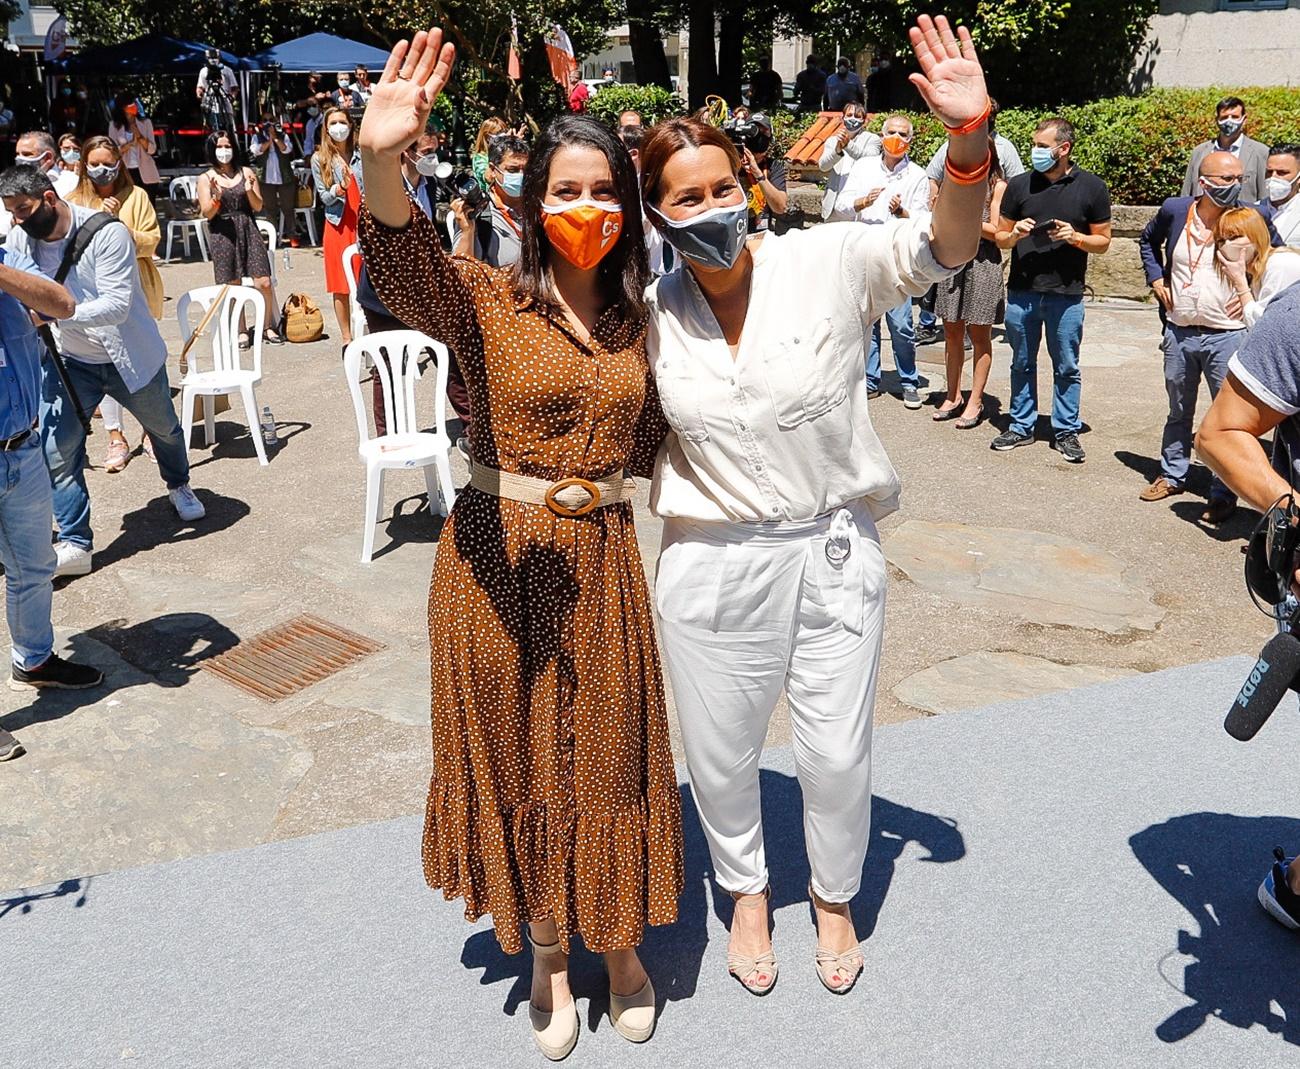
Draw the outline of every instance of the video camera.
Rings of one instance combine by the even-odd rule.
[[[471,215],[479,212],[487,203],[487,197],[471,170],[467,168],[455,168],[450,162],[442,161],[438,165],[434,173],[440,200],[450,201],[459,198],[464,201],[467,210]]]
[[[214,48],[207,48],[205,52],[205,66],[208,74],[207,87],[210,91],[214,89],[224,91],[224,85],[222,75],[222,64],[220,51]]]
[[[770,121],[761,113],[755,113],[745,118],[732,118],[723,123],[721,129],[738,148],[748,149],[756,155],[766,152],[772,143],[772,133]]]
[[[1288,691],[1300,692],[1300,617],[1299,606],[1289,616],[1287,627],[1266,644],[1225,719],[1225,729],[1237,740],[1248,741],[1258,732]],[[1265,612],[1277,619],[1282,619],[1277,608],[1286,602],[1297,566],[1297,553],[1300,549],[1300,507],[1289,493],[1276,501],[1256,526],[1246,552],[1245,581],[1253,601],[1262,608],[1261,602],[1273,607]]]

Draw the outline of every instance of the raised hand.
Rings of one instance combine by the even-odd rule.
[[[357,142],[363,153],[396,159],[424,130],[434,102],[449,80],[455,56],[455,46],[443,43],[441,29],[433,28],[416,34],[411,42],[399,41],[392,51],[365,110]]]
[[[910,74],[909,79],[921,95],[929,109],[947,127],[960,128],[977,118],[987,108],[989,100],[983,73],[969,31],[963,26],[959,26],[955,37],[944,15],[932,20],[928,15],[919,15],[916,26],[909,30],[909,37],[920,68],[920,73]]]

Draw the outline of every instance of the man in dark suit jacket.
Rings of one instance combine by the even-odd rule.
[[[1190,464],[1193,422],[1200,381],[1204,377],[1212,396],[1216,396],[1245,329],[1244,319],[1233,308],[1233,292],[1225,277],[1216,269],[1214,227],[1224,212],[1239,205],[1243,179],[1241,161],[1230,152],[1218,151],[1205,155],[1197,175],[1198,196],[1168,198],[1137,239],[1146,277],[1156,298],[1164,330],[1162,345],[1169,411],[1162,439],[1161,474],[1139,494],[1143,501],[1157,501],[1183,492]],[[1200,519],[1205,523],[1220,524],[1235,512],[1236,498],[1216,476],[1211,481],[1210,500]],[[1253,205],[1268,221],[1273,211],[1271,205]],[[1268,223],[1274,245],[1281,240]]]
[[[1240,160],[1243,169],[1242,202],[1254,202],[1264,199],[1267,162],[1269,151],[1267,146],[1246,136],[1246,106],[1240,98],[1230,96],[1223,99],[1216,106],[1218,137],[1195,146],[1187,168],[1181,192],[1184,197],[1198,195],[1197,181],[1203,161],[1212,151],[1229,151]]]

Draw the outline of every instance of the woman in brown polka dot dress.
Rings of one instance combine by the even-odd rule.
[[[683,881],[680,811],[649,599],[622,472],[648,474],[665,428],[646,358],[644,289],[648,276],[635,171],[615,135],[593,119],[565,116],[540,136],[526,171],[521,259],[514,274],[443,254],[432,224],[409,204],[400,176],[399,155],[423,130],[432,102],[450,74],[453,50],[435,29],[395,48],[367,108],[360,135],[366,195],[359,230],[366,265],[380,299],[399,319],[449,344],[463,370],[474,414],[472,480],[442,532],[430,594],[434,766],[423,845],[425,877],[448,898],[464,897],[467,919],[491,913],[504,951],[521,951],[520,926],[527,922],[535,959],[530,1014],[536,1040],[548,1057],[564,1057],[576,1041],[579,1023],[567,980],[567,952],[574,933],[606,960],[614,1028],[631,1041],[648,1039],[654,1027],[654,990],[635,953],[647,925],[673,922]]]

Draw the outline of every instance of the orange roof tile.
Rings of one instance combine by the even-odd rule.
[[[841,112],[821,112],[818,117],[799,140],[790,148],[785,157],[790,162],[803,165],[817,165],[825,142],[838,134],[843,122]]]

